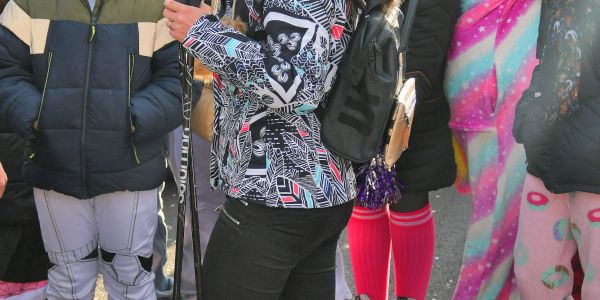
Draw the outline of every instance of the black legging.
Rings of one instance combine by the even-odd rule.
[[[331,300],[335,298],[335,256],[338,238],[348,221],[352,211],[352,202],[331,208],[313,209],[292,209],[274,208],[228,199],[212,233],[204,261],[203,286],[206,300],[264,300],[293,299],[304,300],[308,299]]]
[[[390,205],[390,210],[397,212],[404,213],[413,212],[421,209],[427,206],[429,202],[429,192],[410,192],[408,193],[404,193],[401,198],[395,203]]]

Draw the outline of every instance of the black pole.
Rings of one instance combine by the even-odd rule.
[[[197,299],[201,300],[203,299],[202,280],[202,270],[201,266],[202,262],[202,256],[199,224],[198,215],[198,204],[195,175],[193,148],[193,136],[190,129],[190,149],[189,153],[190,159],[188,164],[189,190],[189,197],[191,205],[192,229],[193,252],[194,260],[194,265]],[[187,69],[188,81],[187,86],[189,98],[189,104],[190,108],[189,113],[189,119],[187,116],[184,122],[187,122],[187,129],[191,128],[192,96],[192,84],[194,68],[194,58],[190,52],[186,51],[187,55]],[[199,6],[199,4],[193,4],[194,0],[191,0],[192,5]],[[202,88],[199,89],[200,94],[202,93]],[[202,96],[197,94],[197,97]]]
[[[181,299],[181,278],[183,258],[183,248],[185,228],[186,199],[187,181],[187,164],[184,169],[184,156],[187,163],[187,149],[189,149],[189,137],[186,141],[185,134],[185,124],[183,124],[184,129],[182,143],[182,154],[180,168],[180,172],[178,180],[178,189],[179,193],[176,238],[175,263],[173,295],[173,300],[177,300]],[[181,54],[182,45],[180,45],[179,53],[180,71],[180,77],[182,85],[182,95],[184,88],[185,90],[183,83],[185,79],[185,67],[182,67],[185,63]],[[185,99],[181,99],[185,110]],[[184,148],[186,152],[184,155]]]
[[[202,280],[200,238],[199,232],[198,211],[194,171],[193,146],[191,129],[192,101],[192,87],[194,64],[194,58],[185,48],[181,43],[179,46],[180,79],[182,87],[182,95],[183,117],[184,115],[181,154],[181,160],[179,182],[179,198],[177,224],[174,283],[173,300],[181,300],[181,282],[183,258],[183,244],[184,240],[187,199],[190,204],[192,219],[192,233],[194,265],[197,299],[202,300]],[[177,1],[188,5],[199,6],[200,0],[179,0]]]
[[[180,173],[178,180],[178,189],[179,193],[176,238],[175,265],[173,295],[173,299],[177,300],[181,299],[181,281],[183,257],[183,247],[185,230],[186,206],[187,175],[188,150],[190,145],[189,136],[186,140],[185,131],[186,124],[184,119],[181,153]],[[184,116],[186,107],[185,103],[186,99],[184,94],[186,77],[185,58],[182,52],[186,51],[180,43],[179,48],[180,78],[182,87],[182,104],[184,107]],[[186,165],[184,166],[184,160]]]

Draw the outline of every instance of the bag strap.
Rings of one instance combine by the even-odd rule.
[[[199,7],[200,5],[203,1],[201,0],[183,0],[182,2],[185,4],[196,7]]]
[[[413,25],[419,0],[404,0],[408,2],[406,13],[404,18],[404,22],[401,34],[400,45],[400,51],[404,53],[408,51],[408,46]]]
[[[231,19],[235,21],[236,15],[236,10],[237,0],[233,0],[231,10],[232,8],[232,14]]]
[[[400,47],[401,52],[408,52],[408,45],[414,21],[419,0],[405,0],[404,3],[407,3],[402,30],[401,34]],[[352,0],[353,4],[357,7],[364,12],[372,9],[377,6],[384,5],[385,0]]]

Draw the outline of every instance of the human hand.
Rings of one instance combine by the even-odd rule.
[[[183,42],[188,32],[196,21],[203,16],[213,13],[210,6],[204,3],[201,4],[200,7],[189,6],[175,1],[176,0],[165,0],[164,4],[165,8],[163,12],[163,16],[168,19],[168,26],[170,30],[170,35],[178,41]]]
[[[6,174],[3,168],[1,162],[0,165],[0,199],[3,196],[8,179]]]

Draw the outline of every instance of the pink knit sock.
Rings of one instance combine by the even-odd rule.
[[[430,278],[433,260],[435,244],[435,226],[433,216],[429,203],[425,208],[409,213],[390,212],[390,223],[394,263],[395,291],[397,297],[406,297],[421,300],[425,299]]]
[[[355,278],[356,290],[358,295],[365,294],[369,296],[371,300],[383,300],[387,299],[389,275],[390,249],[390,239],[389,224],[387,208],[374,211],[359,207],[355,207],[347,229],[353,273]]]

